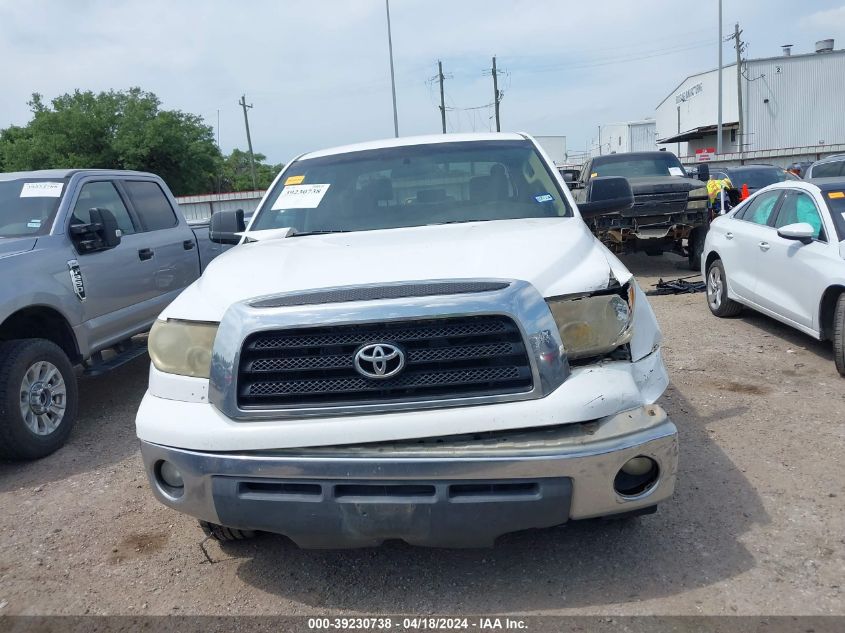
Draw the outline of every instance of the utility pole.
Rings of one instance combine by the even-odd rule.
[[[498,89],[497,74],[496,57],[493,55],[492,62],[492,71],[494,91],[495,118],[496,124],[496,131],[501,132],[500,121],[500,94]]]
[[[392,93],[393,111],[395,137],[399,138],[398,118],[394,69],[391,27],[389,5],[389,0],[385,0],[386,6],[387,25],[390,65],[390,69]]]
[[[743,48],[741,38],[742,30],[740,30],[738,22],[736,23],[733,37],[736,51],[736,70],[737,88],[738,110],[738,121],[737,138],[739,146],[740,156],[741,161],[744,148],[744,135],[742,95],[742,77],[741,54]]]
[[[445,99],[444,92],[444,80],[445,78],[443,74],[442,62],[438,60],[438,75],[440,91],[440,106],[442,129],[443,134],[447,134],[446,119]]]
[[[723,88],[722,81],[723,53],[722,49],[723,45],[722,0],[718,0],[718,36],[719,40],[718,45],[718,98],[717,141],[716,155],[723,154],[723,141],[722,137],[723,133]]]
[[[239,104],[243,109],[248,146],[250,161],[251,174],[253,185],[253,189],[257,191],[257,183],[255,169],[254,155],[249,126],[248,115],[248,109],[254,108],[252,104],[246,105],[245,95],[242,95]]]

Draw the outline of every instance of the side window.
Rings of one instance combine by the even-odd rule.
[[[814,230],[814,239],[826,241],[822,220],[819,212],[812,198],[807,193],[791,191],[787,193],[779,211],[774,228],[780,228],[789,224],[802,223],[810,224]]]
[[[86,224],[90,222],[90,209],[95,208],[107,209],[115,216],[119,228],[124,235],[134,234],[136,230],[130,217],[126,207],[112,182],[102,181],[104,182],[91,182],[84,184],[77,199],[71,218],[71,224]]]
[[[136,212],[140,218],[144,231],[154,231],[173,227],[179,222],[167,198],[157,183],[148,181],[124,181],[123,185]]]
[[[781,191],[772,191],[760,195],[755,198],[745,207],[737,218],[757,224],[764,225],[768,224],[770,218],[773,210],[781,194]]]
[[[812,178],[836,177],[841,175],[842,169],[845,164],[845,161],[841,161],[837,160],[832,162],[820,164],[812,168]]]

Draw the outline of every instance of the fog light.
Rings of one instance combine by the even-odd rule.
[[[171,488],[180,489],[184,487],[184,484],[181,472],[172,464],[166,461],[162,461],[159,465],[159,476],[162,482]]]
[[[614,482],[614,488],[618,494],[628,497],[638,496],[646,492],[656,484],[659,476],[659,468],[654,460],[645,456],[637,456],[625,462],[616,476]]]
[[[654,463],[650,458],[642,456],[638,456],[627,461],[622,467],[622,471],[629,475],[638,476],[644,475],[654,467]]]

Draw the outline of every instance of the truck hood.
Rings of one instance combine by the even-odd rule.
[[[0,237],[0,258],[1,258],[32,250],[35,246],[37,239],[33,237],[6,238]]]
[[[613,277],[623,284],[632,276],[629,271],[596,240],[580,218],[539,218],[480,222],[280,238],[239,245],[213,260],[198,281],[184,291],[160,317],[218,322],[231,304],[253,298],[308,289],[420,280],[482,278],[518,279],[530,282],[546,297],[557,296],[606,288]]]
[[[705,188],[707,184],[698,180],[674,176],[658,176],[654,177],[628,178],[633,194],[643,194],[683,192],[688,192],[697,189]]]

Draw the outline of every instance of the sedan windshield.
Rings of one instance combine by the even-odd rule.
[[[838,241],[845,241],[845,186],[839,189],[823,191],[822,194],[828,206],[836,230]]]
[[[292,163],[264,201],[250,229],[257,230],[291,227],[299,233],[372,230],[449,223],[514,219],[570,216],[571,212],[555,179],[529,141],[473,141],[404,146],[316,157]]]
[[[66,181],[61,179],[17,179],[15,180],[0,180],[0,237],[19,237],[44,234],[48,232],[59,203]]]

